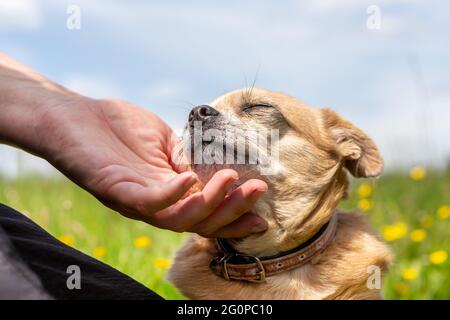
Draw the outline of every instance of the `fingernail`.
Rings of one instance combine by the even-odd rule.
[[[263,188],[265,189],[257,189],[252,192],[250,196],[250,200],[252,201],[256,201],[259,197],[267,191],[267,188]]]
[[[238,177],[234,177],[234,175],[232,178],[228,180],[225,186],[225,189],[228,190],[233,186],[236,181],[237,181]]]
[[[258,233],[266,230],[268,226],[267,227],[267,223],[263,222],[261,222],[257,224],[251,228],[251,233]]]
[[[197,179],[194,173],[190,173],[188,177],[184,182],[185,183],[183,183],[185,187],[191,186],[194,182],[196,182]]]

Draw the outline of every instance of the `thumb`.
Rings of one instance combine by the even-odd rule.
[[[168,207],[174,204],[182,198],[197,181],[196,173],[190,172],[183,172],[185,173],[178,174],[174,177],[160,186],[156,186],[152,188],[151,192],[146,192],[145,200],[143,202],[146,207],[153,212],[159,211]]]

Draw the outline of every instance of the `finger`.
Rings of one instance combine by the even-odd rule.
[[[152,212],[156,212],[171,206],[181,199],[197,181],[196,175],[192,172],[185,172],[175,176],[175,177],[168,181],[157,187],[145,188],[141,189],[136,195],[138,208],[140,213]]]
[[[267,191],[267,185],[262,181],[253,179],[248,181],[232,192],[232,194],[216,209],[214,213],[209,216],[194,227],[192,231],[205,236],[212,234],[218,230],[231,223],[250,210],[259,197]]]
[[[184,149],[184,145],[183,140],[176,136],[175,133],[172,133],[170,139],[169,137],[168,153],[170,161],[169,161],[172,167],[176,172],[180,173],[189,170],[190,164],[185,154]]]
[[[203,220],[215,210],[223,201],[228,191],[236,181],[238,177],[237,173],[233,170],[229,169],[223,169],[225,170],[218,171],[205,186],[202,191],[193,194],[167,209],[156,213],[155,212],[154,219],[162,227],[176,231],[186,231]]]
[[[119,182],[109,189],[109,198],[114,200],[114,204],[131,209],[137,217],[141,216],[149,215],[153,212],[166,208],[179,200],[197,180],[196,175],[191,172],[186,172],[175,176],[170,180],[157,187],[148,187],[142,182]]]
[[[208,237],[219,238],[240,238],[250,235],[248,234],[258,233],[263,231],[267,229],[268,225],[266,221],[257,215],[252,213],[246,213],[231,223],[212,234]]]

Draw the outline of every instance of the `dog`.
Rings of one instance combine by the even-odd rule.
[[[270,189],[255,203],[251,211],[263,217],[268,223],[268,229],[264,232],[251,235],[241,239],[209,239],[193,234],[177,253],[167,278],[189,299],[381,299],[380,282],[393,258],[389,247],[382,242],[376,232],[371,228],[365,215],[357,212],[344,213],[337,209],[339,201],[347,196],[348,182],[347,172],[357,178],[379,177],[383,170],[383,161],[375,144],[363,131],[330,109],[314,108],[288,95],[263,89],[251,88],[230,92],[218,98],[210,104],[195,108],[191,112],[186,135],[191,138],[194,134],[193,122],[197,118],[204,129],[213,129],[216,133],[216,139],[200,143],[203,153],[214,158],[222,147],[236,147],[239,139],[248,138],[244,133],[229,137],[223,133],[228,129],[251,130],[261,132],[277,132],[277,136],[269,138],[266,150],[258,161],[241,163],[193,163],[192,168],[202,182],[206,182],[218,170],[231,167],[238,172],[240,177],[236,186],[251,178],[257,178],[265,181]],[[252,139],[248,139],[246,157],[253,148],[261,149]],[[184,145],[188,155],[192,156],[195,145],[191,140]],[[220,148],[209,148],[214,141]]]

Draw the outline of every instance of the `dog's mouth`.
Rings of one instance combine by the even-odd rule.
[[[206,181],[211,178],[214,173],[222,169],[229,168],[237,171],[242,180],[261,177],[262,171],[268,166],[269,152],[267,137],[250,126],[243,123],[236,116],[230,115],[225,115],[208,106],[201,106],[193,109],[189,116],[189,120],[185,127],[183,138],[183,142],[184,156],[192,169],[198,175],[201,180]],[[259,143],[265,139],[267,141],[263,144]]]
[[[238,141],[230,136],[224,129],[216,130],[216,134],[212,136],[207,135],[202,139],[196,139],[193,134],[190,134],[191,140],[185,147],[186,157],[189,157],[191,167],[199,176],[203,180],[207,180],[211,178],[213,174],[222,169],[228,168],[236,170],[242,178],[257,170],[258,163],[251,161],[248,150],[241,150],[237,149]],[[238,181],[236,185],[240,183]]]
[[[261,164],[261,153],[257,145],[253,140],[253,137],[247,136],[234,126],[229,124],[225,124],[219,123],[219,125],[203,127],[199,130],[190,126],[189,129],[188,140],[185,144],[185,149],[186,155],[189,159],[192,166],[205,165],[211,165],[217,167],[254,167]]]

